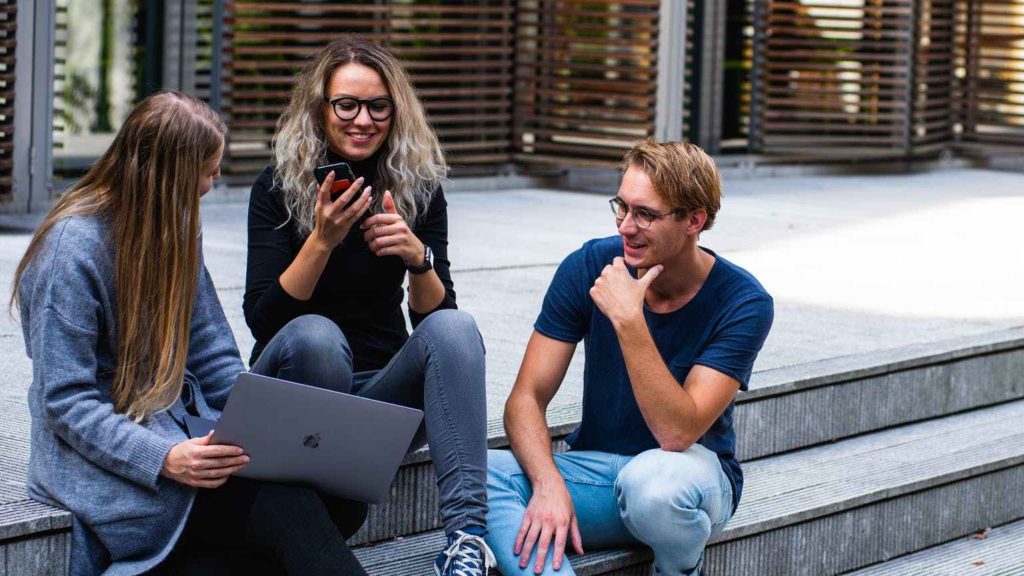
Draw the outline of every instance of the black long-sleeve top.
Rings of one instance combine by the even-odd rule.
[[[397,256],[378,257],[371,252],[363,237],[364,231],[355,223],[343,242],[333,250],[309,300],[303,301],[291,297],[280,285],[279,278],[297,256],[305,240],[299,233],[294,221],[288,221],[282,191],[273,185],[274,168],[268,166],[255,182],[251,191],[248,216],[248,243],[246,287],[243,304],[245,319],[256,340],[250,361],[254,363],[270,339],[291,320],[304,314],[319,314],[332,320],[342,329],[352,349],[355,371],[381,369],[409,338],[401,308],[403,297],[402,285],[406,272],[401,258]],[[439,186],[430,203],[410,227],[419,240],[432,249],[435,270],[445,289],[446,295],[435,310],[457,308],[447,252],[447,202]],[[366,183],[373,183],[374,196],[385,191],[377,186],[376,161],[374,157],[362,162],[349,162],[356,176],[363,176]],[[409,316],[414,329],[428,314],[419,314],[409,308]],[[328,158],[328,162],[338,162],[339,158]]]

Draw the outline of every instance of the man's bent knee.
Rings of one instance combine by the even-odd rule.
[[[621,515],[626,523],[638,538],[645,541],[657,540],[664,531],[658,527],[686,526],[709,537],[712,526],[722,522],[731,514],[730,488],[722,485],[725,481],[717,457],[703,446],[695,445],[683,453],[659,450],[650,450],[635,457],[622,469],[615,482],[615,491]],[[701,538],[699,533],[693,537]]]

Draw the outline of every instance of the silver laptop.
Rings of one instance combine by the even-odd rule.
[[[213,443],[240,445],[250,457],[250,463],[236,475],[242,477],[279,482],[305,484],[332,495],[377,504],[386,496],[392,480],[411,443],[423,417],[420,410],[249,373],[241,373],[231,392],[219,423],[189,416],[186,421],[191,437],[202,436],[214,427]]]

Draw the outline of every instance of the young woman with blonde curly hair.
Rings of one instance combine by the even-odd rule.
[[[483,343],[472,316],[457,310],[447,251],[447,205],[440,184],[447,170],[438,142],[403,68],[385,48],[357,37],[345,37],[325,47],[301,72],[274,138],[275,165],[266,169],[252,188],[249,211],[248,266],[243,312],[256,341],[251,361],[256,371],[275,370],[293,382],[329,382],[333,390],[424,409],[424,425],[410,450],[428,440],[437,475],[441,519],[450,542],[436,559],[437,574],[484,575],[494,558],[482,538],[486,533],[486,409]],[[358,179],[332,200],[333,175],[317,186],[313,176],[315,167],[346,161]],[[401,308],[406,278],[412,333],[408,334]]]

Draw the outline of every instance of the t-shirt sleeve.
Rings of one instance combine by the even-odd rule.
[[[565,258],[558,268],[544,298],[542,308],[534,327],[540,333],[550,338],[566,342],[577,343],[583,339],[589,327],[590,316],[593,305],[589,292],[593,280],[587,272],[585,253],[585,248],[581,248]]]
[[[765,341],[772,325],[774,315],[773,300],[767,296],[758,296],[744,301],[734,308],[714,332],[709,343],[695,360],[694,364],[703,365],[728,375],[739,382],[741,390],[747,390],[754,362]]]

